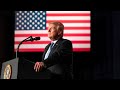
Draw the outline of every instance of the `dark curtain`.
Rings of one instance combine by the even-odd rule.
[[[112,13],[112,17],[113,23],[112,21],[113,27],[113,49],[112,47],[113,51],[113,72],[114,70],[113,77],[115,79],[120,79],[120,11],[113,11]]]
[[[1,71],[1,66],[2,62],[6,62],[5,61],[9,60],[14,57],[13,52],[14,43],[13,45],[14,39],[14,37],[13,39],[14,35],[14,31],[13,33],[14,27],[14,12],[12,11],[0,11],[0,69]]]
[[[92,29],[94,29],[94,32],[92,32],[94,36],[92,37],[94,38],[93,41],[93,47],[94,45],[93,50],[94,48],[93,53],[94,53],[96,57],[94,58],[95,60],[94,65],[93,78],[94,80],[103,79],[112,79],[113,75],[113,53],[112,49],[113,47],[112,42],[113,42],[112,38],[113,40],[112,29],[112,22],[111,11],[107,11],[101,10],[103,11],[97,11],[92,15],[94,15],[93,18],[95,17],[95,19],[93,19],[93,24],[94,24]]]

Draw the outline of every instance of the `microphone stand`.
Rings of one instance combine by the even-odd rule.
[[[33,36],[29,36],[29,37],[20,42],[16,50],[16,59],[17,57],[17,53],[19,52],[19,48],[22,43],[26,41],[28,41],[26,40],[32,37]]]

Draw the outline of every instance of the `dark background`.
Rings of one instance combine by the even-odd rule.
[[[82,4],[77,5],[73,3],[68,5],[68,7],[65,6],[67,5],[63,5],[61,6],[66,8],[62,9],[63,10],[87,10],[91,11],[91,52],[78,52],[80,53],[74,52],[73,57],[73,69],[74,79],[77,80],[104,80],[119,79],[120,77],[120,54],[119,56],[120,50],[120,46],[119,48],[120,42],[120,12],[119,10],[117,11],[108,10],[109,5],[109,3],[107,8],[105,8],[105,4],[102,4],[101,10],[98,4],[85,2],[84,5],[82,1]],[[37,3],[39,2],[37,0],[36,3],[29,2],[24,2],[24,4],[20,1],[17,2],[13,2],[16,4],[13,4],[12,10],[1,10],[0,13],[0,70],[1,68],[1,64],[4,62],[12,59],[15,58],[14,47],[14,26],[15,16],[14,11],[18,10],[18,11],[22,9],[23,11],[26,10],[44,10],[44,4],[46,4],[46,2]],[[37,61],[41,59],[42,53],[19,53],[20,58],[21,57],[24,57],[32,61]],[[58,6],[55,3],[53,8],[51,8],[51,5],[45,6],[50,9],[50,10]],[[54,10],[61,10],[61,8],[56,9]],[[73,4],[74,8],[71,7]],[[26,6],[25,4],[27,4],[27,8]],[[82,9],[80,8],[81,6],[82,8]]]

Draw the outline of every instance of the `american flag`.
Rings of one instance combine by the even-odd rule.
[[[15,40],[14,49],[16,52],[16,47],[17,49],[19,43],[26,38],[30,36],[37,37],[39,36],[41,39],[37,41],[31,42],[32,41],[25,42],[21,45],[19,51],[22,52],[43,52],[45,47],[50,41],[51,40],[47,37],[47,33],[48,23],[52,21],[59,21],[63,23],[65,27],[64,30],[64,34],[63,38],[71,40],[73,45],[73,51],[76,52],[89,52],[91,47],[90,40],[91,42],[90,33],[90,16],[91,12],[89,11],[16,11],[15,14]]]

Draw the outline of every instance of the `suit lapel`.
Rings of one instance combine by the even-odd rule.
[[[49,55],[50,56],[57,48],[63,40],[62,38],[58,40],[53,47]],[[42,60],[44,60],[45,55],[50,45],[50,42],[46,47],[42,57]]]
[[[59,39],[55,44],[52,49],[49,55],[51,55],[57,48],[60,44],[63,39]]]

